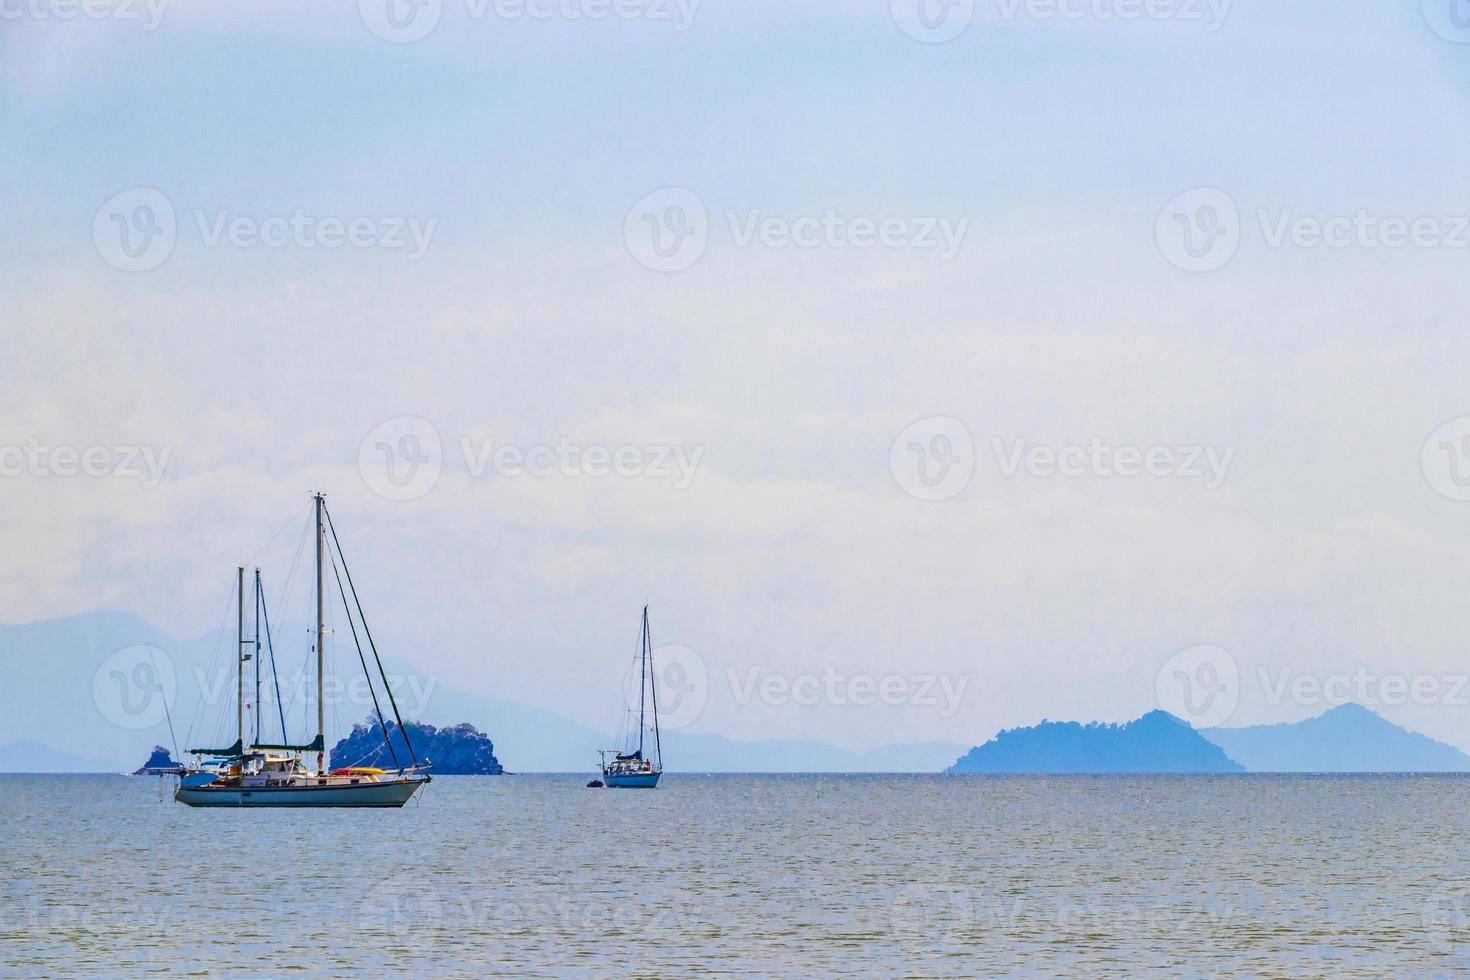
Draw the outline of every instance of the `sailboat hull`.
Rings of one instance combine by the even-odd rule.
[[[617,774],[605,774],[603,778],[606,786],[610,788],[655,788],[661,775],[660,771],[651,773]]]
[[[369,783],[264,788],[214,785],[191,788],[181,786],[174,792],[177,801],[193,807],[363,807],[395,808],[404,806],[421,786],[428,782],[427,778]]]

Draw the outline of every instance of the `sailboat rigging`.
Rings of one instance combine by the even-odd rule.
[[[262,742],[260,710],[260,622],[265,618],[267,650],[275,663],[258,569],[255,582],[256,626],[254,637],[245,637],[244,567],[237,568],[236,672],[238,684],[236,742],[228,747],[187,749],[197,757],[215,757],[219,765],[185,772],[174,799],[191,806],[334,807],[401,807],[428,781],[429,760],[419,761],[405,729],[364,614],[322,494],[315,494],[315,585],[316,735],[309,743],[293,744],[287,739],[284,708],[281,712],[282,740],[278,743]],[[329,556],[380,726],[394,759],[396,770],[350,769],[327,771],[325,754],[324,641],[325,598],[324,559]],[[412,765],[401,765],[392,743],[356,629],[360,622]],[[245,738],[246,662],[255,659],[255,732],[248,745]],[[314,770],[305,760],[315,754]],[[277,702],[280,706],[279,681],[276,677]]]
[[[603,784],[609,788],[655,788],[663,771],[658,716],[656,684],[652,654],[648,608],[644,605],[640,630],[640,662],[636,749],[632,743],[632,732],[629,732],[629,743],[623,750],[611,749],[599,750]],[[651,707],[652,755],[648,754],[645,735],[648,730],[647,719]]]

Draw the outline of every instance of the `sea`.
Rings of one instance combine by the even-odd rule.
[[[590,789],[578,775],[440,776],[402,810],[204,810],[172,802],[172,778],[87,775],[0,775],[0,974],[7,976],[486,976],[990,977],[995,976],[1449,976],[1470,974],[1470,778],[1453,776],[1264,776],[1044,777],[901,775],[668,775],[655,791]]]

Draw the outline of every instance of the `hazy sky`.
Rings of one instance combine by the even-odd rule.
[[[1435,431],[1470,412],[1465,295],[1470,241],[1470,35],[1434,0],[1149,0],[791,3],[651,0],[383,3],[124,4],[63,20],[62,0],[0,0],[0,332],[0,621],[18,622],[103,608],[127,609],[177,637],[215,630],[232,576],[318,488],[327,493],[382,646],[446,685],[539,704],[595,725],[611,724],[643,601],[651,603],[654,641],[705,688],[688,728],[747,738],[806,735],[850,746],[934,739],[972,742],[1043,717],[1122,720],[1158,706],[1176,671],[1208,684],[1189,648],[1219,646],[1238,671],[1228,724],[1297,719],[1327,706],[1280,679],[1394,675],[1421,687],[1408,703],[1369,684],[1365,701],[1390,718],[1470,748],[1470,503],[1458,500],[1470,426]],[[572,454],[538,476],[493,453]],[[73,475],[55,447],[94,448],[93,476]],[[813,705],[760,686],[773,676],[818,694]],[[889,685],[889,705],[864,705],[859,675]],[[260,561],[277,582],[291,559],[278,542]],[[963,693],[952,707],[917,694],[929,683]]]

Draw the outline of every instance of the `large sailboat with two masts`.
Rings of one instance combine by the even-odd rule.
[[[281,714],[282,741],[264,744],[260,725],[260,620],[264,599],[256,572],[256,636],[245,637],[245,568],[237,569],[236,673],[238,681],[235,743],[222,748],[193,748],[186,751],[202,762],[182,774],[174,799],[192,807],[402,807],[430,780],[428,759],[420,763],[405,729],[345,561],[322,494],[314,494],[315,582],[315,627],[314,631],[316,732],[312,740],[293,744],[287,740],[284,710]],[[325,609],[324,558],[329,559],[378,719],[396,769],[352,767],[328,770],[326,766],[323,638]],[[366,640],[409,759],[401,759],[384,718],[363,645]],[[246,664],[253,660],[255,672],[255,737],[246,743]],[[270,636],[267,615],[266,638]]]
[[[657,698],[647,605],[643,609],[640,639],[638,709],[628,728],[623,749],[600,749],[602,782],[607,788],[655,788],[663,771],[658,716]]]

